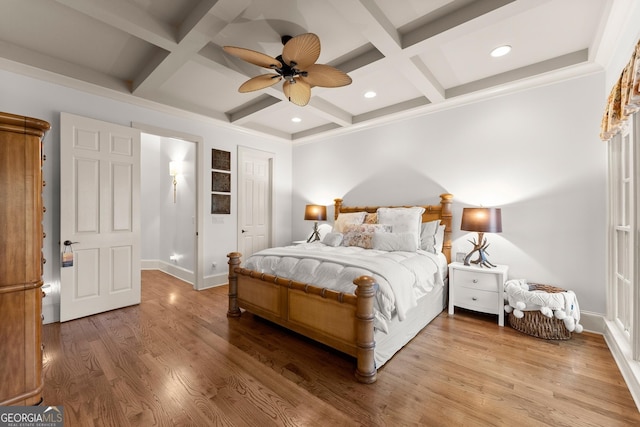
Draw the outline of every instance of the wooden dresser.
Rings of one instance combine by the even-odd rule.
[[[42,266],[45,261],[42,253],[43,233],[42,220],[45,209],[42,200],[42,188],[45,184],[42,177],[42,138],[51,125],[46,121],[0,112],[0,406],[13,405],[29,406],[39,404],[42,399],[42,350],[41,345],[42,317]]]

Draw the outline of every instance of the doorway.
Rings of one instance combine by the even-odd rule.
[[[201,289],[203,280],[202,243],[198,236],[202,226],[199,210],[199,190],[202,186],[199,170],[203,138],[142,124],[133,123],[132,126],[142,131],[141,180],[141,254],[143,269],[158,269],[192,284],[195,290]]]

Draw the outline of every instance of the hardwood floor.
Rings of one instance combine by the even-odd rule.
[[[640,425],[640,415],[602,336],[587,333],[575,334],[571,340],[559,342],[540,340],[496,324],[494,317],[459,311],[455,316],[440,315],[379,371],[377,383],[370,385],[357,384],[353,376],[355,360],[246,313],[239,319],[226,319],[227,286],[197,292],[185,283],[158,271],[143,271],[142,304],[69,322],[45,325],[43,330],[44,352],[44,405],[63,405],[66,426],[164,426],[185,425],[208,426],[413,426],[483,426],[487,425],[614,426]]]

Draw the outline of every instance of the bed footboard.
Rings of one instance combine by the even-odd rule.
[[[241,254],[237,252],[228,253],[229,275],[229,302],[227,317],[240,317],[242,308],[273,322],[355,357],[357,361],[355,376],[358,381],[364,383],[372,383],[376,381],[374,326],[374,300],[378,286],[374,279],[368,276],[361,276],[353,281],[357,287],[355,295],[346,294],[318,286],[303,283],[241,268]]]

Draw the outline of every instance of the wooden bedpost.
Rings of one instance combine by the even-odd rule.
[[[443,246],[442,252],[446,257],[448,264],[452,261],[451,255],[452,243],[452,203],[453,195],[448,193],[440,194],[441,204],[440,202],[442,208],[441,213],[441,224],[446,225]]]
[[[228,296],[229,300],[228,305],[227,317],[239,317],[241,314],[240,308],[238,307],[237,298],[237,274],[234,269],[239,266],[241,262],[241,253],[237,252],[232,252],[227,255],[229,259],[228,263],[229,267],[229,273],[228,277],[229,281],[229,287]]]
[[[334,199],[334,220],[337,220],[339,214],[341,210],[343,199],[339,198],[335,198],[337,199]]]
[[[357,365],[355,376],[359,382],[370,384],[376,381],[377,370],[375,364],[374,350],[375,346],[374,335],[374,299],[377,292],[378,285],[372,277],[366,276],[362,276],[355,279],[354,283],[357,287],[355,293],[357,297],[356,311],[355,315],[356,319],[356,348]]]

